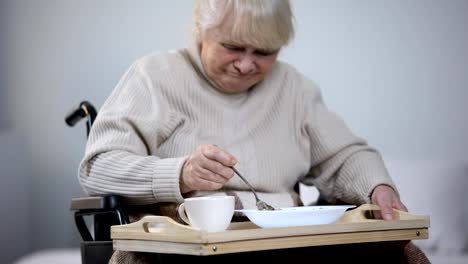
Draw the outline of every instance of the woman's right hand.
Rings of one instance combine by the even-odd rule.
[[[221,188],[228,180],[234,176],[234,171],[230,168],[237,163],[236,159],[229,153],[214,145],[206,145],[199,145],[193,153],[191,154],[183,165],[182,174],[180,178],[180,187],[181,193],[185,193],[197,190],[216,190]]]

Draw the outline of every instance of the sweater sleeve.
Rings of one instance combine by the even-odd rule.
[[[376,186],[382,184],[390,186],[397,192],[396,188],[389,175],[381,157],[377,150],[368,145],[366,141],[354,135],[339,116],[328,110],[323,101],[319,87],[309,80],[304,79],[306,94],[305,99],[304,128],[310,140],[311,159],[312,169],[303,182],[315,185],[324,199],[332,203],[338,200],[353,204],[369,203],[371,193]]]
[[[84,157],[79,166],[79,179],[83,188],[89,195],[118,194],[133,199],[135,203],[179,202],[183,200],[179,187],[179,177],[185,157],[168,158],[158,157],[157,146],[163,142],[178,125],[179,120],[176,115],[165,109],[164,102],[155,95],[155,90],[151,89],[153,82],[137,62],[130,67],[101,108],[90,132]]]

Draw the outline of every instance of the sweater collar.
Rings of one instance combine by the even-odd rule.
[[[196,69],[213,87],[219,91],[221,91],[216,83],[209,78],[203,66],[201,59],[200,48],[200,44],[194,39],[196,38],[192,38],[188,47],[188,51],[190,58],[192,61]]]

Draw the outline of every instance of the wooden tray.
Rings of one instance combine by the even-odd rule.
[[[209,233],[176,222],[170,218],[162,216],[146,216],[137,222],[125,225],[111,226],[111,235],[114,250],[165,253],[196,255],[211,255],[252,251],[326,245],[404,240],[427,239],[430,220],[428,216],[412,214],[396,210],[394,210],[399,220],[388,221],[366,218],[367,212],[373,210],[380,210],[376,205],[364,204],[353,210],[345,212],[338,222],[332,224],[262,229],[250,222],[242,222],[232,223],[226,231]]]

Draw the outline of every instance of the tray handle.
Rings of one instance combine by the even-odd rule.
[[[200,231],[190,226],[180,224],[175,221],[169,217],[163,216],[145,216],[136,222],[124,225],[111,226],[114,236],[117,230],[117,232],[145,233],[151,233],[176,234],[182,234],[186,235],[189,233],[197,233]]]
[[[365,222],[382,221],[382,219],[375,219],[371,217],[371,211],[380,211],[380,206],[373,204],[363,204],[358,207],[352,210],[345,212],[341,218],[336,223],[356,223]],[[428,217],[423,215],[417,215],[402,211],[401,210],[393,209],[394,215],[397,218],[394,220],[428,220]]]

